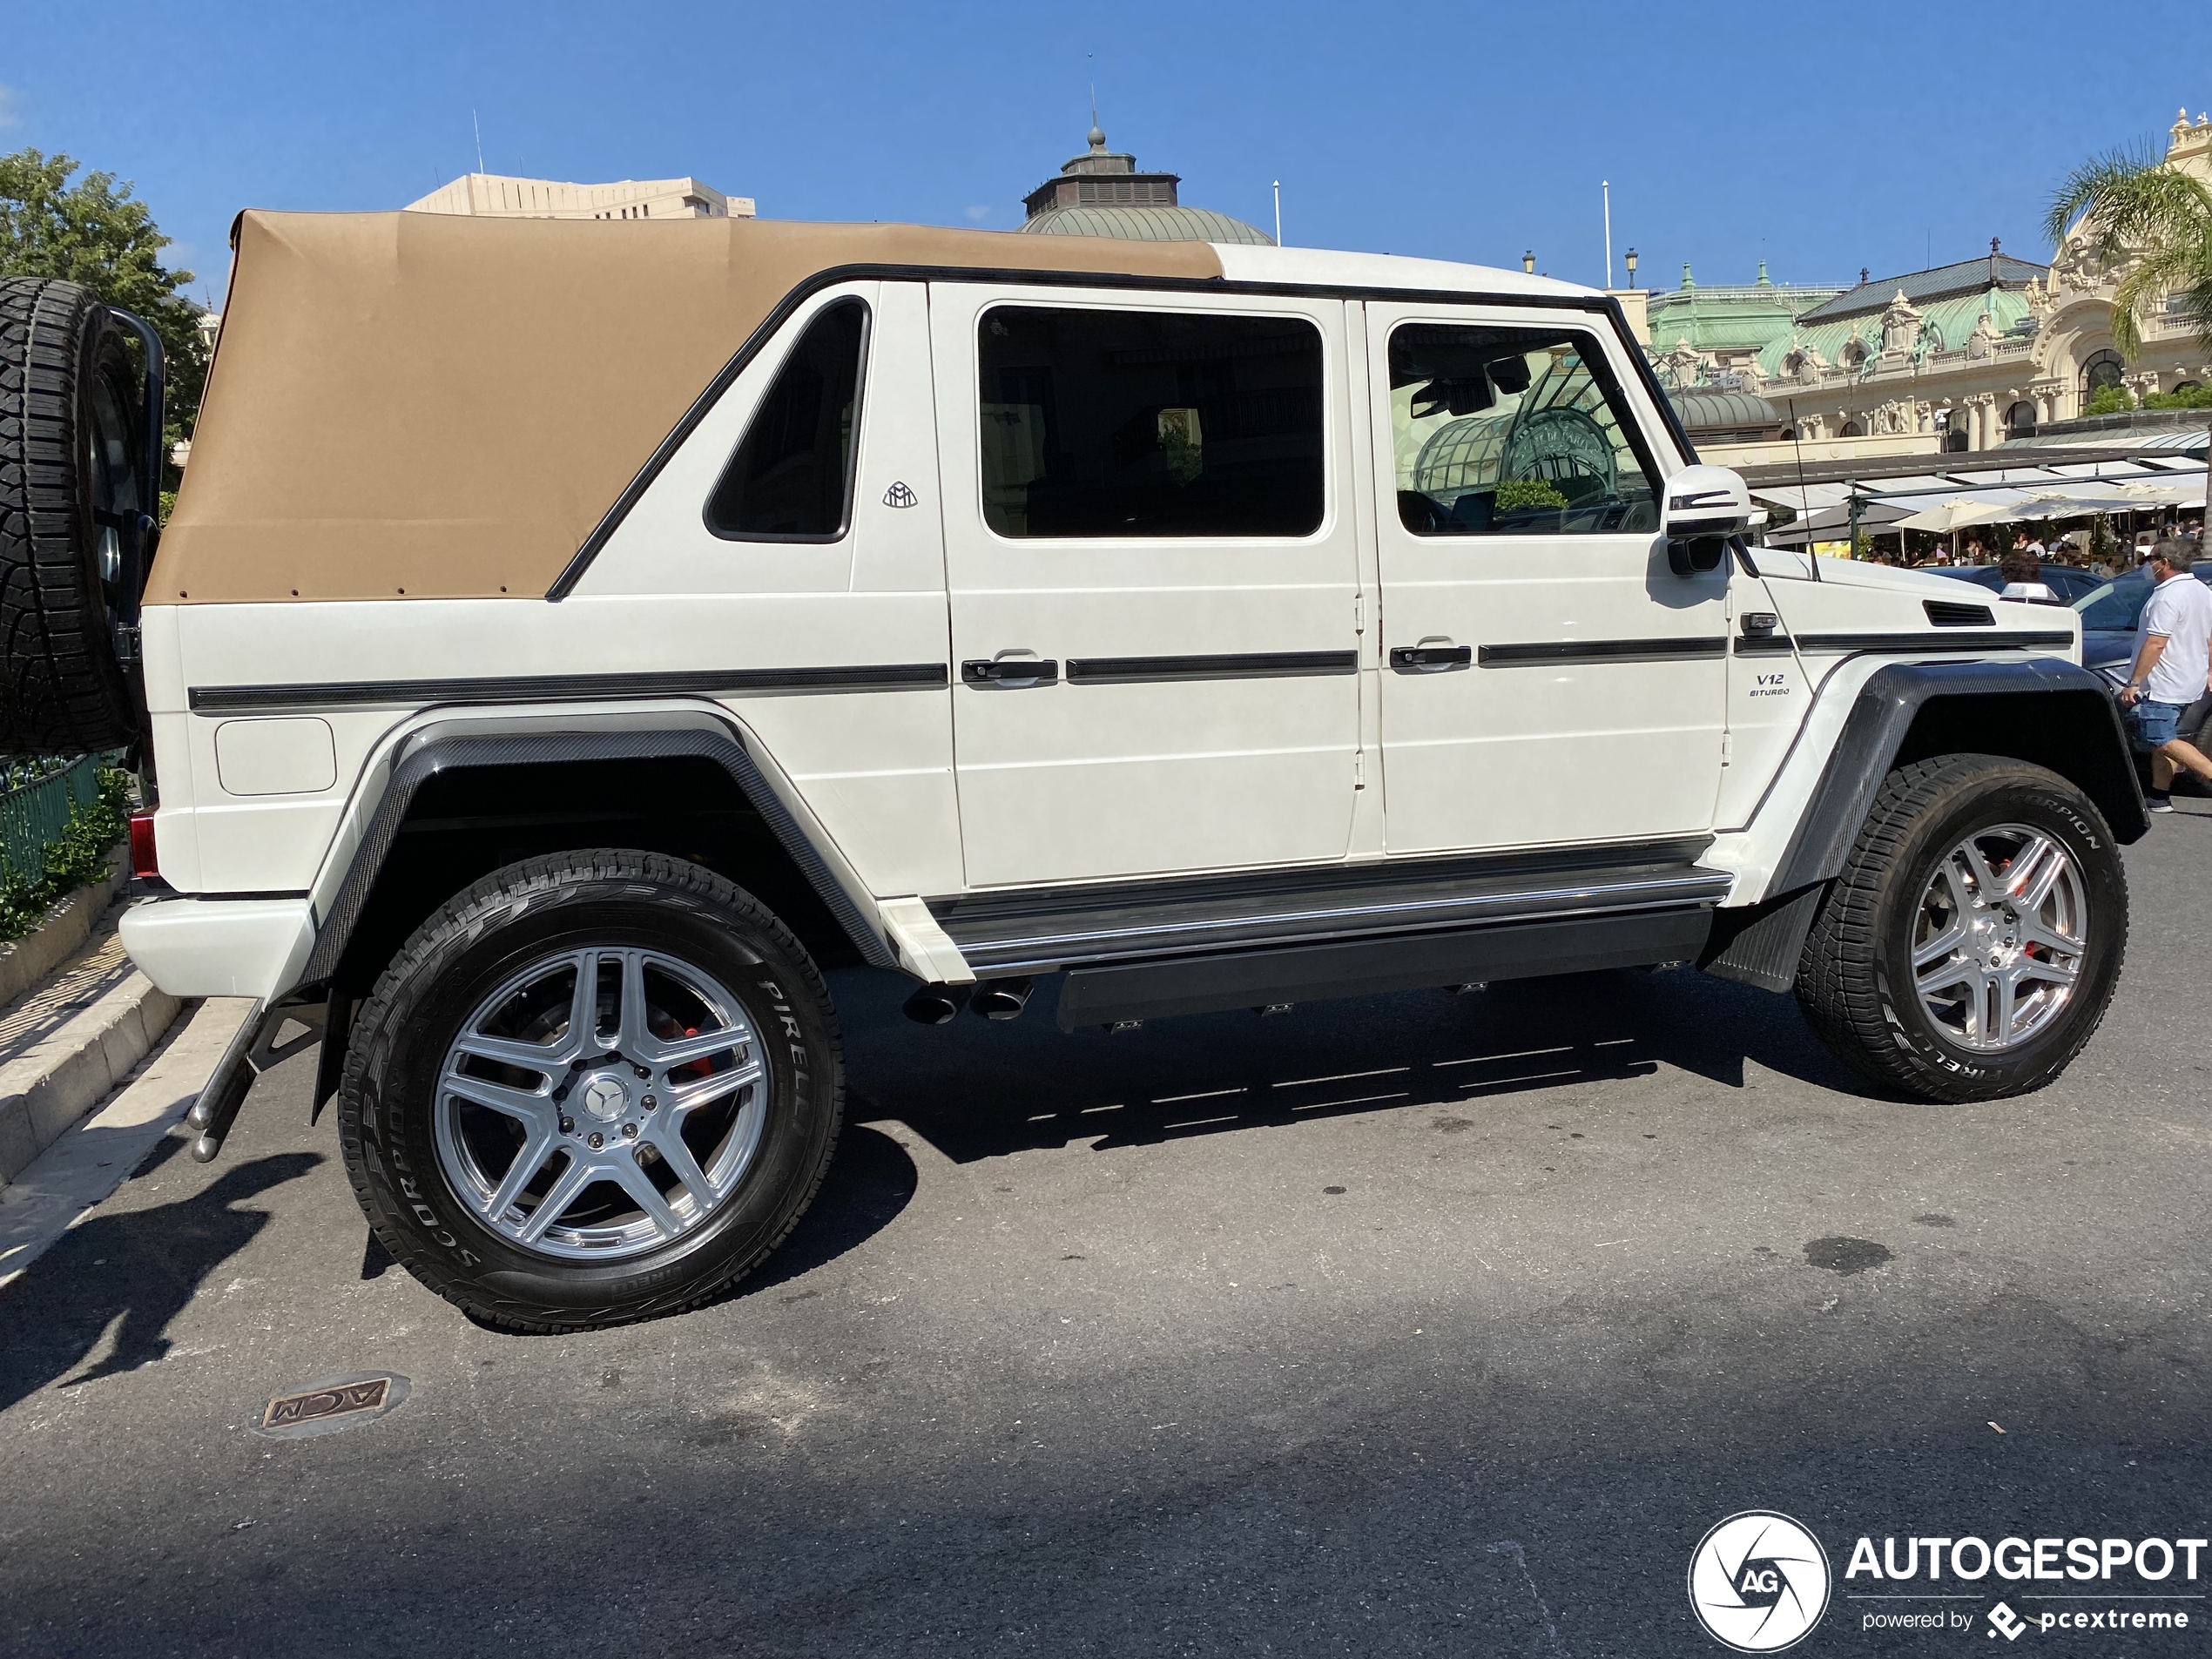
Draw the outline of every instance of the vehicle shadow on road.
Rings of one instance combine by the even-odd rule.
[[[907,1150],[880,1130],[848,1122],[834,1160],[812,1206],[784,1244],[771,1256],[761,1271],[741,1281],[734,1289],[738,1297],[770,1289],[805,1275],[845,1254],[883,1230],[906,1208],[919,1186],[919,1173]]]
[[[849,1115],[838,1149],[814,1199],[791,1233],[759,1269],[713,1296],[704,1305],[716,1305],[777,1288],[831,1263],[879,1233],[902,1212],[919,1188],[919,1172],[907,1150],[883,1131],[852,1122]],[[489,1334],[527,1341],[563,1339],[565,1332],[520,1332],[469,1315],[472,1323]],[[362,1278],[375,1278],[389,1269],[390,1263],[372,1232]]]
[[[250,1203],[272,1189],[305,1175],[325,1161],[320,1154],[294,1151],[239,1163],[189,1197],[138,1209],[105,1207],[62,1237],[0,1295],[0,1412],[56,1380],[68,1388],[160,1360],[172,1348],[165,1329],[224,1263],[242,1250],[270,1223],[271,1211]],[[141,1178],[157,1170],[186,1143],[172,1134],[138,1172]],[[95,1359],[111,1326],[114,1339],[105,1357]]]
[[[1821,1049],[1790,1000],[1694,974],[1627,971],[1511,981],[1476,994],[1413,993],[1316,1004],[1277,1019],[1236,1012],[1157,1022],[1134,1034],[1060,1033],[1052,1023],[1057,986],[1041,982],[1026,1018],[1003,1026],[965,1017],[945,1028],[921,1028],[899,1018],[901,981],[866,972],[840,974],[836,995],[846,1011],[856,1117],[898,1118],[957,1163],[1086,1140],[1103,1149],[1407,1106],[1463,1107],[1600,1080],[1636,1079],[1670,1068],[1740,1089],[1747,1062],[1820,1087],[1858,1095],[1865,1090]]]

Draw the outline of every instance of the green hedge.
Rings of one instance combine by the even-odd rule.
[[[127,833],[132,782],[129,774],[86,757],[46,777],[0,796],[0,942],[17,939],[37,928],[55,900],[78,887],[105,877],[110,851]]]

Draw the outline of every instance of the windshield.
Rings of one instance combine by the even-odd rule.
[[[2094,589],[2073,603],[2072,608],[2081,615],[2084,630],[2134,631],[2155,585],[2147,571],[2137,570]],[[2199,568],[2189,573],[2212,585],[2212,570]]]

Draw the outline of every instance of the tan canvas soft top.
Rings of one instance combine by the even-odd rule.
[[[1223,273],[1211,246],[880,225],[825,225],[729,219],[656,222],[502,219],[420,213],[243,213],[221,337],[180,495],[149,579],[146,604],[542,596],[683,415],[781,300],[813,276],[853,265],[1069,272],[1206,280]]]

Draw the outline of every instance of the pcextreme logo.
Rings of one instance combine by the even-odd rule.
[[[1730,1516],[1708,1532],[1694,1552],[1689,1573],[1689,1597],[1698,1621],[1713,1637],[1736,1651],[1757,1654],[1778,1653],[1803,1639],[1817,1624],[1830,1600],[1831,1570],[1826,1553],[1808,1529],[1789,1516],[1756,1509]]]

